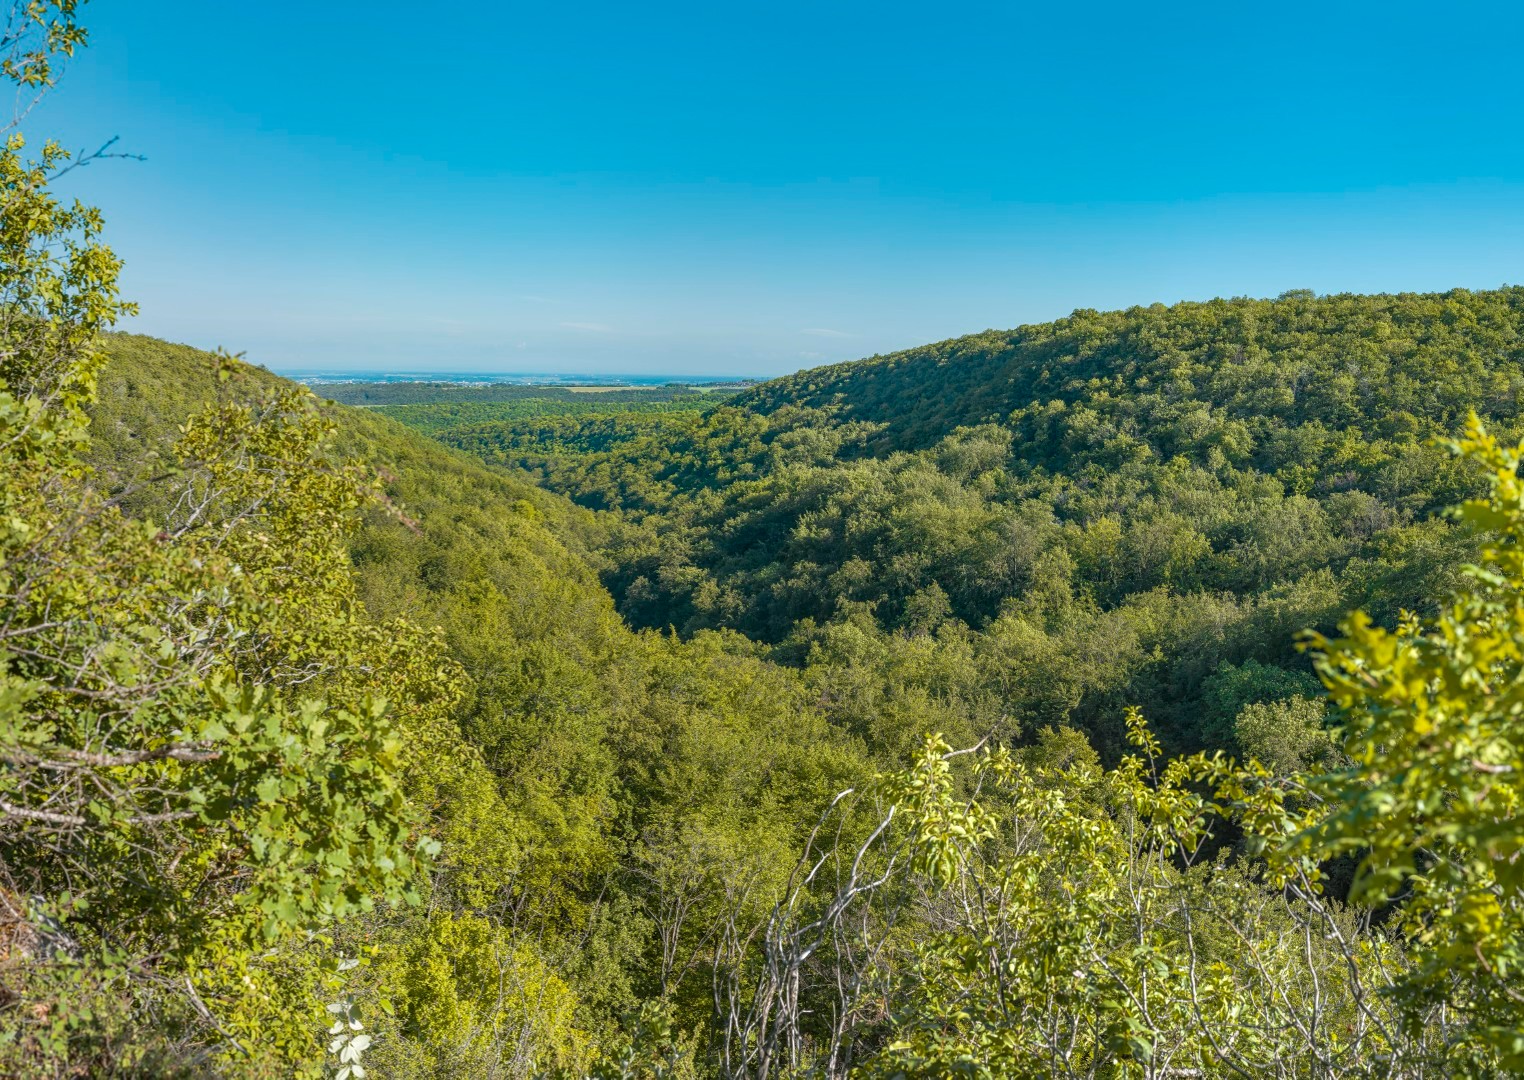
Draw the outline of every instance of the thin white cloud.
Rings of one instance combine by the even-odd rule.
[[[857,335],[829,328],[806,328],[799,331],[803,334],[820,337],[833,338],[852,338],[857,336]]]
[[[568,321],[558,324],[564,328],[589,332],[606,333],[613,331],[611,327],[601,323],[579,322]]]

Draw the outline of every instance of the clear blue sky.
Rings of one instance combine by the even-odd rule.
[[[199,345],[224,345],[276,368],[772,374],[1093,308],[1226,295],[1492,287],[1524,280],[1524,6],[1517,3],[1048,4],[922,3],[569,3],[438,5],[351,0],[309,4],[96,0],[85,8],[94,40],[28,128],[81,146],[114,134],[149,159],[78,171],[70,189],[100,204],[142,313],[132,328]]]

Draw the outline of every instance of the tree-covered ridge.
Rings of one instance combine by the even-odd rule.
[[[1515,430],[1524,356],[1517,344],[1523,291],[1492,293],[1229,301],[1076,316],[1009,335],[987,335],[780,380],[697,415],[630,414],[529,420],[438,432],[436,436],[491,463],[516,467],[601,514],[602,531],[585,532],[623,615],[638,626],[737,629],[796,664],[836,656],[843,634],[930,636],[967,655],[1005,690],[1006,724],[1031,731],[1047,723],[1076,723],[1119,749],[1121,702],[1142,703],[1178,746],[1231,746],[1239,708],[1281,690],[1222,696],[1246,666],[1305,673],[1289,644],[1299,626],[1330,628],[1343,611],[1362,606],[1384,621],[1432,605],[1469,544],[1441,512],[1474,492],[1475,477],[1432,441],[1474,410],[1501,432]],[[1040,677],[1007,677],[1038,655]],[[901,646],[874,645],[875,657]]]
[[[887,425],[877,444],[888,449],[925,449],[959,426],[1008,422],[1036,445],[1024,457],[1052,468],[1067,467],[1071,457],[1130,456],[1139,442],[1164,461],[1182,452],[1200,456],[1215,448],[1228,459],[1275,471],[1289,454],[1316,454],[1320,445],[1283,446],[1276,437],[1284,428],[1303,429],[1302,439],[1335,449],[1346,442],[1454,432],[1471,409],[1500,418],[1518,414],[1524,356],[1524,287],[1425,294],[1319,296],[1297,290],[1273,300],[1231,299],[1104,312],[1080,311],[1052,323],[973,335],[898,353],[809,371],[765,384],[737,397],[736,406],[763,413],[799,406],[841,405],[845,417]]]
[[[873,788],[878,825],[861,841],[829,837],[833,816],[853,808],[848,794],[828,809],[800,864],[804,883],[826,868],[825,899],[789,894],[768,925],[758,992],[729,1008],[731,1074],[766,1075],[770,1068],[881,1076],[1489,1076],[1523,1069],[1518,959],[1524,946],[1518,711],[1524,636],[1524,491],[1520,448],[1498,443],[1472,418],[1451,451],[1483,468],[1487,494],[1458,508],[1463,521],[1492,537],[1434,620],[1407,617],[1394,632],[1377,628],[1359,611],[1342,622],[1338,637],[1303,637],[1343,723],[1333,738],[1313,730],[1316,759],[1288,772],[1205,754],[1167,760],[1138,709],[1127,711],[1128,752],[1116,769],[1100,770],[1084,741],[1051,729],[1020,753],[998,744],[971,755],[929,737],[914,767],[882,778]],[[1328,871],[1342,860],[1356,866],[1345,904]]]

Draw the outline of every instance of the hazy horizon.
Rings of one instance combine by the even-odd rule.
[[[426,370],[416,371],[355,368],[348,369],[328,368],[268,368],[273,372],[295,381],[313,384],[327,382],[456,382],[476,384],[502,383],[536,385],[598,386],[627,384],[633,386],[660,385],[667,382],[683,381],[695,385],[760,380],[762,376],[688,374],[684,375],[656,372],[629,372],[625,373],[524,371],[498,370]]]

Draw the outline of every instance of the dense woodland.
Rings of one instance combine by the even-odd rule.
[[[1524,484],[1519,480],[1524,291],[1220,301],[1073,317],[796,375],[721,401],[691,395],[531,409],[525,400],[338,405],[234,358],[110,330],[127,313],[101,216],[50,191],[68,156],[11,132],[0,163],[0,1070],[17,1076],[769,1077],[1491,1076],[1524,1069],[1524,732]],[[71,4],[52,2],[13,15],[7,78],[45,89],[55,58],[84,44]]]
[[[773,646],[774,659],[806,668],[847,656],[873,666],[907,650],[947,658],[937,698],[970,706],[981,688],[1002,688],[985,710],[936,721],[960,739],[1071,722],[1119,753],[1124,705],[1143,704],[1172,747],[1239,749],[1232,722],[1249,701],[1316,692],[1309,665],[1294,650],[1298,629],[1329,629],[1356,607],[1389,624],[1402,610],[1429,611],[1446,593],[1470,543],[1442,512],[1480,489],[1480,478],[1433,440],[1458,431],[1472,409],[1501,434],[1518,430],[1524,289],[1490,293],[1241,300],[1076,315],[1052,324],[968,338],[783,379],[700,414],[545,417],[430,432],[486,461],[523,469],[585,507],[616,512],[592,545],[621,611],[634,626],[733,629]]]

